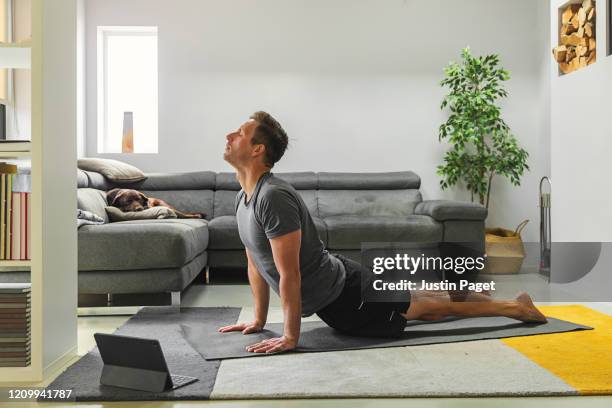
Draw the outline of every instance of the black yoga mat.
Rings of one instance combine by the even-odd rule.
[[[393,347],[480,340],[554,333],[593,329],[589,327],[549,317],[546,324],[523,323],[506,317],[479,317],[481,318],[448,319],[438,322],[408,322],[402,338],[386,338],[358,337],[345,335],[329,327],[323,322],[303,322],[298,347],[294,352],[318,352]],[[181,325],[186,339],[206,360],[217,360],[272,355],[245,351],[247,346],[269,338],[278,337],[282,334],[283,324],[266,324],[266,329],[259,333],[244,335],[239,332],[221,333],[209,329],[210,325],[189,323]]]
[[[241,308],[193,308],[149,307],[141,310],[115,332],[117,334],[155,339],[159,339],[170,373],[197,377],[199,381],[169,392],[154,393],[100,385],[99,380],[103,365],[97,348],[93,349],[56,378],[47,388],[48,390],[71,389],[77,401],[145,401],[168,400],[209,400],[221,361],[206,361],[184,340],[180,327],[181,323],[195,325],[205,332],[214,332],[219,327],[237,321]]]

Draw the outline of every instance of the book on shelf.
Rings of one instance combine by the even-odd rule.
[[[0,259],[5,260],[10,260],[11,258],[12,243],[11,239],[12,227],[12,194],[13,178],[17,171],[18,170],[17,165],[3,162],[0,162]]]
[[[0,343],[0,351],[18,351],[29,350],[30,348],[30,343],[26,343],[24,340],[24,342],[18,343],[12,342],[14,343]]]
[[[25,310],[29,305],[29,303],[4,303],[0,302],[0,308],[5,309],[3,308],[18,309],[23,309]]]
[[[29,313],[26,315],[14,318],[10,318],[11,321],[21,323],[29,323],[30,319],[29,321],[30,314]],[[8,320],[10,319],[6,317],[5,318],[3,314],[0,317],[0,319],[4,320]],[[7,323],[0,323],[0,325],[5,325],[9,323]],[[3,327],[1,328],[5,328],[7,327]]]
[[[0,302],[7,301],[23,299],[27,299],[31,296],[31,292],[24,292],[20,293],[0,293]]]
[[[5,213],[6,205],[6,194],[7,174],[0,174],[0,260],[6,260],[5,251],[6,227],[6,211]]]
[[[30,361],[27,361],[23,362],[0,362],[0,367],[26,367],[30,365]]]
[[[4,352],[5,353],[17,353],[30,352],[30,344],[26,345],[24,344],[26,343],[21,343],[25,345],[20,346],[12,347],[5,347],[4,345],[0,344],[0,353]]]
[[[30,193],[25,193],[26,209],[25,218],[24,216],[25,222],[25,227],[24,229],[26,237],[25,244],[25,259],[27,260],[31,259],[30,253],[31,243],[30,225],[31,215],[30,217],[31,211],[31,206]]]
[[[11,237],[12,227],[12,181],[13,179],[12,174],[9,174],[7,178],[7,191],[5,215],[6,219],[5,254],[5,259],[11,260],[11,247],[12,241]]]
[[[18,357],[0,357],[0,362],[30,362],[30,355],[26,355],[28,356]]]
[[[27,294],[0,294],[0,303],[22,303],[27,302],[31,299],[31,295],[29,293]]]
[[[21,204],[22,193],[12,192],[13,199],[12,210],[12,223],[11,246],[11,253],[10,260],[21,260],[21,235],[22,231],[21,221],[22,217]]]
[[[0,314],[0,318],[5,319],[20,319],[25,318],[29,316],[29,312],[24,312],[22,313],[2,313]]]
[[[27,343],[31,340],[28,337],[16,335],[12,335],[14,336],[0,336],[0,347],[4,346],[6,344],[18,344]]]
[[[31,169],[29,163],[16,165],[8,163],[0,162],[0,260],[29,260],[29,236],[30,212],[29,197],[31,189]]]
[[[30,327],[25,327],[27,328],[0,328],[0,338],[12,336],[13,337],[19,336],[23,337],[24,336],[28,336],[30,333]]]
[[[5,140],[0,140],[0,152],[26,152],[31,151],[31,140],[9,140],[3,139]]]
[[[27,293],[31,292],[31,283],[0,283],[0,294],[8,294]]]

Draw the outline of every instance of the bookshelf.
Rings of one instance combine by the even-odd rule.
[[[0,261],[0,283],[10,270],[31,277],[30,334],[30,365],[26,367],[0,367],[0,387],[33,385],[42,381],[76,355],[76,311],[77,287],[76,244],[76,63],[71,64],[66,61],[76,61],[76,3],[72,0],[29,0],[31,4],[31,41],[0,45],[0,57],[15,50],[29,56],[29,72],[31,79],[31,141],[28,148],[19,147],[12,150],[6,145],[0,149],[0,161],[29,161],[31,166],[31,186],[30,261]],[[11,68],[22,67],[16,63]]]
[[[19,383],[29,383],[43,380],[43,353],[42,330],[43,325],[42,306],[42,288],[41,282],[42,266],[40,261],[41,245],[40,234],[35,237],[31,235],[31,260],[0,260],[0,280],[5,272],[19,271],[22,276],[29,276],[32,284],[30,306],[30,365],[23,367],[0,367],[0,385],[8,381]],[[13,23],[27,26],[31,25],[31,29],[37,33],[31,40],[14,43],[0,42],[0,68],[29,70],[32,76],[36,75],[40,76],[40,49],[41,45],[40,26],[36,27],[35,21],[39,21],[41,9],[40,0],[32,0],[30,21],[24,24],[23,17],[19,21],[15,19]],[[34,128],[40,129],[40,111],[41,91],[40,87],[32,86],[31,91],[32,102],[30,116],[32,130],[31,141],[26,149],[21,143],[12,143],[0,142],[0,162],[29,161],[31,166],[31,174],[32,182],[31,197],[41,195],[40,181],[41,139],[40,131],[34,133]],[[41,211],[40,200],[33,200],[30,234],[40,230]],[[0,0],[1,7],[8,7],[8,2]],[[13,27],[13,36],[17,33],[20,27]],[[0,22],[4,29],[9,30],[5,22]],[[36,62],[32,64],[32,56],[37,54]],[[16,6],[14,2],[12,7]]]

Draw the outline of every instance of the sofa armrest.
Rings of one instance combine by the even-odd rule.
[[[445,200],[427,200],[417,204],[415,211],[415,215],[426,215],[431,217],[438,221],[457,220],[475,220],[482,221],[486,219],[488,211],[484,206],[475,203]]]

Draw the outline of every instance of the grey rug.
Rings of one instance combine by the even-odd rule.
[[[303,322],[298,347],[294,352],[316,352],[394,347],[459,342],[565,332],[580,330],[587,330],[593,328],[549,317],[546,324],[523,323],[506,317],[481,317],[479,318],[450,319],[440,322],[409,322],[401,338],[382,338],[356,337],[345,335],[329,327],[324,322]],[[272,355],[247,352],[245,347],[263,340],[282,335],[283,325],[278,323],[266,325],[266,330],[259,333],[244,335],[240,332],[220,333],[201,323],[193,324],[181,324],[186,340],[207,360],[217,360]],[[204,322],[203,318],[197,322]]]
[[[46,389],[72,389],[77,401],[112,401],[185,400],[208,400],[212,391],[220,364],[220,361],[206,361],[184,340],[180,327],[181,323],[194,325],[206,332],[215,332],[218,327],[237,321],[241,308],[184,308],[180,309],[164,307],[147,307],[135,315],[116,331],[116,334],[158,339],[162,347],[170,373],[197,377],[200,381],[172,391],[161,393],[154,393],[111,387],[100,385],[99,380],[103,364],[96,347],[67,369],[50,384]]]

